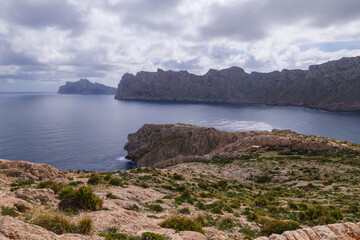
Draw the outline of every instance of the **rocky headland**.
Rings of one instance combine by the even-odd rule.
[[[187,124],[146,124],[135,133],[128,135],[128,141],[124,148],[128,153],[128,158],[136,162],[137,167],[151,167],[162,168],[183,162],[194,161],[205,161],[213,159],[226,160],[237,159],[248,155],[252,152],[259,152],[276,151],[283,154],[302,153],[336,153],[344,151],[360,150],[358,147],[350,146],[338,140],[310,135],[301,135],[289,130],[257,131],[245,131],[233,132],[221,131],[214,128],[201,127]]]
[[[148,125],[129,135],[126,147],[129,156],[137,162],[137,169],[112,172],[76,171],[60,171],[48,165],[19,161],[0,160],[0,239],[108,239],[137,240],[206,240],[249,239],[268,240],[311,240],[360,239],[360,145],[328,138],[304,135],[285,130],[237,132],[227,132],[214,129],[183,124]]]
[[[67,81],[65,85],[59,87],[58,93],[63,94],[74,94],[93,95],[113,95],[116,93],[117,89],[113,87],[111,87],[98,83],[93,83],[86,79],[80,79],[79,81],[73,82]]]
[[[360,103],[360,57],[350,57],[310,66],[308,70],[285,70],[266,73],[253,72],[248,75],[242,68],[236,67],[220,70],[211,69],[204,75],[191,74],[186,71],[164,71],[160,69],[156,72],[140,72],[135,75],[127,73],[121,78],[115,98],[122,100],[145,100],[168,101],[219,103],[241,103],[307,107],[332,111],[360,111]]]

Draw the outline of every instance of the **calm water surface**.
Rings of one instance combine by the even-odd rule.
[[[46,163],[60,169],[78,169],[104,171],[127,169],[134,167],[132,163],[124,159],[126,152],[122,149],[127,140],[127,135],[135,131],[146,123],[187,123],[205,126],[211,126],[224,130],[255,130],[290,129],[299,133],[325,136],[360,143],[360,113],[334,113],[323,111],[291,107],[274,107],[258,105],[215,105],[119,101],[110,96],[61,95],[54,93],[1,93],[0,98],[0,158],[15,160],[24,160],[39,163]]]

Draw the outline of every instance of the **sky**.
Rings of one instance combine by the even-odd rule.
[[[0,92],[13,91],[19,92],[34,91],[57,91],[58,87],[68,81],[74,81],[84,78],[111,86],[117,86],[123,74],[127,72],[135,74],[140,71],[155,71],[159,68],[166,70],[186,70],[191,73],[204,74],[211,68],[220,69],[236,66],[244,68],[248,72],[256,71],[265,72],[284,69],[307,69],[309,65],[321,63],[346,57],[360,56],[360,0],[191,0],[0,0]]]

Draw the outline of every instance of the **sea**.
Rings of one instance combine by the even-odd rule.
[[[23,160],[38,163],[46,163],[62,170],[80,170],[113,171],[129,169],[136,167],[133,162],[125,158],[127,153],[123,148],[127,140],[128,134],[136,132],[143,124],[150,123],[158,124],[167,123],[185,123],[216,128],[221,130],[234,131],[288,129],[301,133],[328,137],[360,143],[360,113],[330,112],[305,108],[257,105],[242,105],[159,102],[129,101],[116,100],[112,95],[65,95],[54,93],[0,93],[0,158],[12,160]]]

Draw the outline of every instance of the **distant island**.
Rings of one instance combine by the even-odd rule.
[[[93,95],[112,95],[116,93],[117,89],[113,87],[111,87],[98,83],[93,83],[86,79],[80,79],[79,81],[73,82],[67,81],[65,85],[59,87],[58,93],[63,94],[74,94]]]
[[[266,73],[253,72],[248,75],[242,68],[236,67],[220,70],[211,69],[204,75],[191,74],[186,71],[164,71],[160,69],[156,72],[140,72],[135,75],[128,73],[124,74],[119,84],[115,98],[122,100],[149,100],[217,103],[248,103],[272,105],[307,107],[332,111],[360,111],[360,57],[347,57],[317,65],[310,66],[308,70],[285,70]]]

